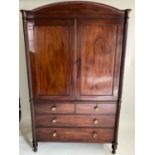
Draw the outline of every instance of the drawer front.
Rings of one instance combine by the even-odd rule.
[[[113,128],[115,124],[115,115],[102,115],[104,116],[98,115],[93,115],[95,116],[89,115],[36,115],[35,118],[35,123],[37,127],[54,127],[63,126],[68,127],[66,126],[79,127],[106,127]]]
[[[63,113],[74,113],[75,109],[75,105],[74,104],[64,103],[60,104],[52,103],[36,103],[38,104],[34,104],[34,110],[35,114],[48,114]]]
[[[76,113],[81,114],[116,114],[116,108],[117,104],[77,104],[76,107]]]
[[[92,129],[88,128],[84,129],[80,128],[38,128],[37,127],[36,132],[37,141],[73,141],[77,140],[76,141],[101,142],[112,141],[114,136],[114,130],[112,129]]]

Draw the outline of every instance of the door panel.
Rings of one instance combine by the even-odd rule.
[[[74,50],[73,52],[74,42],[74,21],[68,20],[54,20],[50,21],[38,20],[34,22],[33,31],[33,33],[30,33],[32,30],[28,33],[29,35],[29,52],[30,58],[31,68],[33,68],[32,77],[32,79],[35,79],[33,87],[33,93],[36,98],[43,99],[57,99],[57,97],[60,99],[71,99],[73,96],[73,88],[71,84],[73,80],[73,69],[71,64],[73,63],[73,56]],[[34,39],[32,44],[32,35]]]
[[[83,19],[73,20],[41,20],[37,19],[36,21],[27,23],[28,29],[28,54],[30,62],[29,64],[31,69],[30,76],[33,94],[34,99],[69,100],[117,100],[118,96],[118,92],[120,71],[121,57],[122,53],[123,27],[123,21],[113,20],[89,19],[81,20]]]
[[[35,42],[37,54],[37,61],[39,62],[38,71],[38,76],[37,83],[39,84],[38,89],[40,95],[68,95],[69,93],[69,80],[67,75],[69,75],[69,62],[68,55],[69,57],[68,48],[68,44],[67,42],[69,38],[68,39],[68,34],[67,27],[61,26],[49,26],[51,27],[43,26],[37,26],[35,29]]]
[[[116,39],[117,26],[107,26],[109,25],[93,26],[89,25],[84,27],[83,32],[82,44],[81,51],[82,49],[81,74],[81,94],[84,95],[112,95],[113,80],[114,66]]]
[[[78,98],[83,99],[100,99],[98,100],[114,99],[114,95],[118,95],[113,91],[116,91],[115,88],[118,89],[118,84],[116,88],[115,85],[117,83],[118,77],[118,71],[115,75],[115,68],[116,66],[120,66],[120,60],[119,56],[115,53],[120,52],[121,48],[118,44],[118,38],[122,40],[122,29],[123,25],[116,22],[100,20],[79,20],[78,23],[78,31],[77,33],[82,35],[78,35],[78,51],[77,57],[80,61],[80,62],[77,67],[77,78],[78,76],[77,82],[78,90],[77,95],[78,93]]]

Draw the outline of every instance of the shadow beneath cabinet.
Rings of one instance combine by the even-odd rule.
[[[32,133],[31,126],[27,123],[25,123],[21,122],[19,126],[19,135],[23,137],[25,141],[29,146],[30,147],[32,148]]]

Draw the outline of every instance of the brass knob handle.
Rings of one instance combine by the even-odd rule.
[[[97,112],[99,111],[99,107],[97,105],[94,107],[94,111]]]
[[[94,120],[93,118],[93,123],[96,124],[98,124],[98,120],[95,118]]]
[[[53,123],[53,124],[57,122],[57,121],[56,117],[54,117],[51,122]]]
[[[58,136],[57,135],[56,131],[53,131],[52,136],[54,137]]]
[[[96,138],[97,137],[97,133],[95,132],[93,132],[92,135],[93,138]]]
[[[51,108],[52,113],[53,112],[56,111],[56,106],[54,104]]]

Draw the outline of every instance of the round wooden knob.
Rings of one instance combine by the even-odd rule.
[[[52,136],[54,137],[58,136],[57,135],[56,131],[53,131]]]
[[[92,135],[93,138],[96,138],[97,137],[97,133],[95,132],[93,132]]]
[[[51,108],[52,113],[53,112],[56,111],[56,106],[54,104]]]
[[[52,120],[52,122],[53,124],[57,122],[57,120],[55,116]]]
[[[94,107],[94,111],[97,112],[99,111],[99,107],[97,105]]]
[[[93,118],[93,123],[96,124],[98,124],[98,120],[95,118],[94,120]]]

